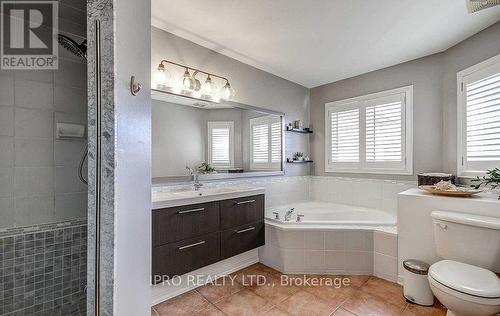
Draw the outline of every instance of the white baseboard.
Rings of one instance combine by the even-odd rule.
[[[152,286],[152,305],[155,305],[171,298],[189,291],[199,286],[198,284],[193,284],[193,282],[188,282],[187,279],[188,275],[193,276],[202,276],[214,279],[213,278],[230,274],[253,264],[259,262],[258,249],[254,249],[249,251],[224,260],[202,268],[191,272],[180,277],[180,285],[169,285],[159,284]]]
[[[397,282],[398,284],[403,286],[404,284],[404,277],[402,275],[398,275],[398,279]]]

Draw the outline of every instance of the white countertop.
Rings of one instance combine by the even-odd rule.
[[[253,195],[264,194],[266,190],[262,187],[242,186],[209,186],[200,188],[200,190],[196,191],[191,186],[179,188],[177,187],[170,187],[156,188],[152,194],[152,210],[156,209],[202,203],[228,199],[239,198]]]
[[[454,197],[441,195],[433,194],[421,189],[417,188],[413,188],[402,192],[397,195],[402,196],[427,197],[441,199],[453,200],[457,201],[458,200],[472,202],[470,201],[477,202],[481,202],[499,204],[500,206],[500,201],[498,197],[500,193],[497,191],[487,191],[474,195],[470,197]]]

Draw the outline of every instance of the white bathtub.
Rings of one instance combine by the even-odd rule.
[[[281,226],[285,225],[297,227],[301,224],[302,227],[312,225],[330,225],[381,226],[392,226],[396,225],[396,215],[389,212],[373,209],[341,204],[313,201],[307,201],[267,208],[266,213],[266,218],[268,223]],[[289,221],[284,221],[286,210],[294,209]],[[279,213],[279,220],[276,219],[274,212]],[[297,215],[304,215],[300,218],[300,222],[297,222]]]

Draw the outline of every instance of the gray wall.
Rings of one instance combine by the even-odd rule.
[[[87,125],[86,64],[79,58],[59,47],[59,69],[52,71],[39,71],[35,70],[13,71],[6,70],[0,71],[0,228],[41,224],[79,218],[85,218],[87,213],[87,187],[77,179],[77,166],[85,147],[85,141],[55,139],[55,122],[68,122]],[[59,3],[59,31],[80,42],[86,37],[86,22],[85,1],[79,4],[75,2],[74,7]]]
[[[314,173],[318,175],[326,175],[397,179],[414,179],[419,172],[442,171],[456,172],[456,72],[500,53],[500,22],[492,26],[442,53],[436,54],[351,78],[321,86],[311,89],[311,125],[315,131],[311,139],[311,149],[316,162]],[[324,143],[325,139],[324,122],[324,107],[325,103],[403,86],[414,85],[414,129],[413,133],[414,153],[414,176],[348,174],[330,173],[324,173]]]
[[[156,69],[160,60],[167,59],[228,77],[236,92],[235,101],[251,105],[265,108],[286,113],[286,122],[298,119],[303,120],[307,124],[309,120],[309,89],[255,68],[230,58],[159,29],[152,27],[152,35],[151,70]],[[291,158],[292,153],[298,151],[309,152],[309,141],[307,135],[286,133],[286,155]],[[287,175],[300,175],[309,174],[309,165],[285,165]],[[175,75],[181,77],[179,73]]]
[[[457,72],[467,68],[494,56],[500,54],[500,22],[499,22],[490,27],[449,49],[444,54],[443,93],[443,148],[444,152],[443,163],[443,169],[447,172],[456,173],[457,169]]]

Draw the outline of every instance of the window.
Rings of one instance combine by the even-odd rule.
[[[272,116],[267,116],[250,119],[250,155],[251,159],[250,164],[250,168],[254,170],[265,169],[281,169],[282,158],[281,147],[282,130],[280,117]]]
[[[208,163],[218,169],[226,169],[234,167],[234,151],[233,146],[234,132],[234,122],[230,121],[208,121]]]
[[[457,73],[458,93],[458,161],[458,175],[465,176],[474,176],[483,174],[488,169],[500,166],[500,55]]]
[[[325,104],[326,127],[325,160],[325,172],[381,173],[400,174],[412,174],[412,100],[413,86],[405,87]]]

